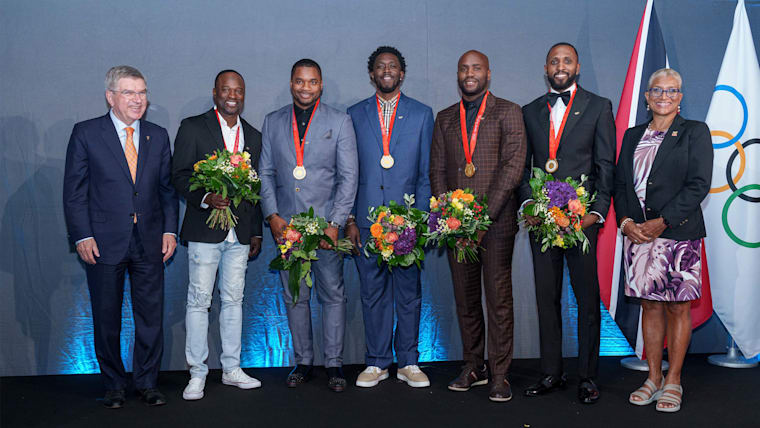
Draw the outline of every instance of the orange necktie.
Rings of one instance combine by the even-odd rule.
[[[138,155],[133,141],[133,137],[134,129],[130,127],[125,128],[127,134],[125,146],[125,155],[131,175],[133,182],[135,182],[136,178],[137,163]]]

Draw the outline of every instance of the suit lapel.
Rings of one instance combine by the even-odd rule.
[[[380,128],[380,124],[378,116],[377,108],[377,104],[376,95],[366,100],[364,107],[364,110],[367,117],[368,123],[371,130],[382,153],[382,136]]]
[[[665,135],[664,139],[659,148],[655,157],[650,174],[650,176],[662,165],[670,153],[675,147],[678,141],[683,134],[683,123],[685,120],[679,115],[677,115]]]
[[[212,136],[216,146],[217,150],[224,150],[226,147],[223,138],[220,124],[216,113],[213,108],[204,115],[204,119],[209,132]]]
[[[409,105],[404,95],[400,93],[398,103],[398,107],[396,113],[396,118],[395,118],[393,131],[391,135],[390,147],[390,151],[394,152],[396,147],[398,144],[399,135],[403,132],[405,126],[408,121],[408,109]]]
[[[548,96],[545,94],[538,106],[538,122],[542,137],[539,141],[540,145],[539,149],[539,153],[546,153],[548,158],[549,148],[549,136],[550,128],[549,124],[550,120],[550,111],[548,107]]]
[[[290,154],[293,164],[296,165],[296,154],[293,139],[293,127],[292,120],[294,113],[294,108],[292,103],[281,110],[281,114],[280,118],[282,125],[283,139],[285,146],[285,150]]]
[[[571,134],[573,129],[583,115],[589,102],[589,98],[588,93],[579,86],[577,86],[576,95],[570,108],[570,112],[566,121],[560,141],[558,152],[562,149],[563,145],[568,139]]]
[[[145,125],[145,121],[141,120],[140,123],[140,137],[138,153],[138,159],[135,183],[135,185],[139,182],[146,163],[149,158],[148,155],[151,146],[150,141],[151,136],[148,133],[147,128],[149,128]]]
[[[118,134],[109,114],[107,114],[103,117],[102,126],[102,136],[103,140],[114,156],[117,164],[119,165],[130,183],[132,183],[132,179],[126,159]]]
[[[632,131],[630,141],[636,142],[634,144],[630,144],[626,149],[626,153],[621,153],[620,157],[628,160],[624,166],[627,172],[626,173],[625,178],[630,188],[633,189],[633,183],[634,175],[633,171],[634,159],[634,154],[639,143],[647,127],[648,126],[645,125],[639,126]]]

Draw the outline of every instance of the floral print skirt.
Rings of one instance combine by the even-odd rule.
[[[669,239],[657,238],[652,242],[641,244],[633,244],[628,238],[624,236],[624,273],[626,278],[625,295],[653,301],[676,302],[695,300],[701,298],[701,240],[679,241]]]

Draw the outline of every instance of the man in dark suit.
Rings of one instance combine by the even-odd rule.
[[[471,188],[477,196],[487,197],[488,213],[493,222],[487,232],[479,232],[478,243],[484,250],[479,251],[479,261],[472,263],[457,263],[455,253],[449,249],[448,255],[462,340],[465,365],[460,375],[449,384],[449,389],[455,391],[467,391],[473,386],[486,384],[490,381],[484,359],[485,325],[481,300],[481,270],[486,298],[488,321],[488,355],[491,377],[490,400],[499,402],[508,401],[512,396],[511,388],[506,378],[513,354],[513,311],[511,269],[514,237],[518,229],[516,218],[517,204],[515,192],[522,178],[526,145],[525,131],[520,108],[516,104],[494,96],[487,90],[491,75],[488,58],[480,52],[468,51],[459,59],[457,76],[462,98],[460,102],[438,113],[434,127],[430,166],[430,180],[433,194],[438,195],[449,190]],[[466,117],[463,124],[460,116]],[[465,153],[464,144],[470,153]]]
[[[215,151],[248,152],[256,170],[261,149],[261,133],[239,116],[244,107],[245,84],[241,75],[233,70],[223,70],[217,75],[212,93],[215,106],[209,111],[182,121],[176,137],[172,179],[177,191],[188,201],[180,237],[188,242],[189,278],[186,317],[186,359],[190,369],[191,378],[182,395],[185,400],[197,400],[203,397],[208,367],[206,363],[208,355],[208,313],[219,266],[219,294],[222,302],[219,320],[222,345],[221,363],[223,371],[222,383],[244,389],[261,387],[260,381],[247,375],[240,367],[242,323],[242,304],[248,259],[258,254],[261,248],[262,218],[260,206],[244,200],[237,207],[230,207],[237,220],[236,226],[228,231],[210,228],[206,222],[212,208],[223,209],[230,206],[230,199],[201,189],[189,191],[194,164]]]
[[[120,353],[120,331],[125,272],[129,271],[135,328],[135,343],[133,357],[133,379],[135,387],[149,406],[166,404],[165,396],[156,389],[163,347],[162,321],[163,317],[163,263],[171,257],[176,247],[178,209],[177,196],[170,182],[171,150],[166,129],[141,119],[148,105],[146,81],[137,69],[125,65],[110,68],[106,76],[106,99],[111,108],[107,115],[75,124],[67,149],[63,195],[64,211],[70,238],[85,263],[93,315],[95,352],[107,389],[103,403],[108,408],[120,408],[124,405],[127,379]]]
[[[405,194],[415,195],[415,207],[425,211],[429,209],[430,188],[429,177],[430,146],[432,137],[433,117],[431,108],[401,93],[401,86],[405,73],[406,63],[400,52],[393,47],[381,46],[370,55],[368,63],[369,76],[376,89],[376,93],[348,109],[356,135],[359,160],[359,183],[356,202],[346,227],[346,234],[359,249],[370,235],[370,222],[367,218],[369,208],[388,204],[393,200],[403,206]],[[430,385],[429,379],[418,367],[418,344],[421,302],[420,271],[415,265],[390,271],[386,265],[378,266],[376,259],[360,253],[354,258],[359,272],[366,343],[366,369],[357,377],[356,386],[371,387],[388,377],[388,368],[393,361],[393,346],[398,360],[397,378],[414,387],[426,387]],[[397,320],[394,339],[394,306]]]
[[[579,246],[565,250],[553,247],[542,253],[535,236],[531,233],[531,243],[539,319],[540,345],[543,378],[524,391],[526,396],[537,396],[565,387],[566,381],[562,366],[562,328],[560,299],[562,292],[563,258],[567,260],[573,289],[578,305],[578,363],[580,379],[578,390],[579,401],[592,404],[599,398],[599,391],[594,381],[597,374],[600,332],[600,302],[596,258],[596,243],[599,226],[607,215],[612,191],[615,156],[615,130],[610,101],[580,88],[576,82],[580,66],[576,49],[568,43],[558,43],[550,49],[546,59],[545,71],[552,90],[522,108],[529,140],[523,181],[519,193],[524,205],[530,203],[531,192],[529,182],[532,167],[544,168],[558,179],[569,177],[579,180],[582,174],[588,175],[588,180],[584,185],[588,192],[596,192],[596,199],[583,219],[582,226],[591,246],[588,254],[583,254]],[[540,222],[537,218],[529,217],[526,222],[532,226]]]

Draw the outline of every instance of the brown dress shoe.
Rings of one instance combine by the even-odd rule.
[[[488,384],[488,372],[485,364],[480,368],[475,368],[470,365],[465,365],[462,371],[458,377],[449,383],[448,388],[449,390],[461,392],[468,391],[471,387]]]
[[[506,402],[512,399],[512,394],[511,387],[509,383],[504,376],[500,375],[494,375],[492,379],[490,392],[489,395],[489,400],[496,402]]]

